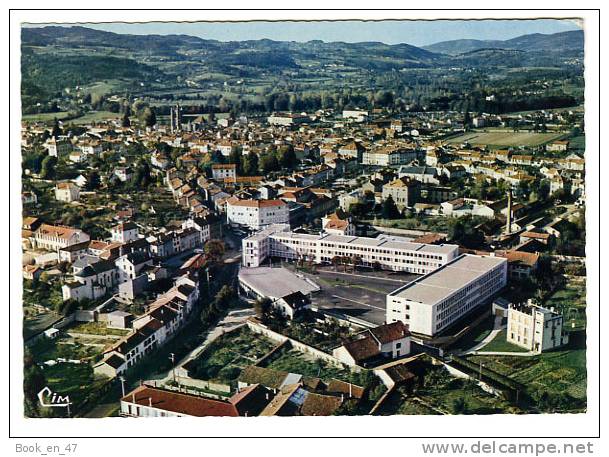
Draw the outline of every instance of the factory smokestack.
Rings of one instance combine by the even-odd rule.
[[[512,216],[512,192],[511,187],[508,191],[507,215],[506,230],[506,234],[511,234]]]

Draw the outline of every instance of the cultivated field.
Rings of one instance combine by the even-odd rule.
[[[473,145],[481,145],[501,147],[518,146],[525,146],[532,147],[541,145],[557,139],[563,136],[563,133],[544,133],[524,132],[502,131],[494,131],[484,132],[470,132],[448,140],[449,143],[454,143],[458,144],[467,142]]]

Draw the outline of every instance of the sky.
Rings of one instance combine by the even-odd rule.
[[[574,20],[538,19],[540,20],[464,20],[406,21],[402,20],[390,21],[341,21],[293,22],[289,21],[271,22],[266,21],[250,22],[193,22],[189,23],[175,22],[123,23],[83,23],[78,25],[111,32],[129,34],[157,34],[162,35],[181,34],[222,41],[234,41],[253,40],[266,38],[278,41],[297,41],[304,42],[312,40],[356,42],[377,41],[389,44],[406,43],[417,46],[423,46],[443,41],[459,39],[504,40],[531,33],[542,33],[547,34],[582,29]],[[50,24],[24,24],[24,26],[41,26]]]

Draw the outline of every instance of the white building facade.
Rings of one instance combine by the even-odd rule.
[[[508,261],[504,258],[463,254],[448,263],[387,295],[387,304],[386,319],[388,323],[400,321],[409,326],[411,332],[429,336],[436,335],[479,306],[487,302],[507,284]]]
[[[524,348],[528,350],[539,354],[545,351],[566,345],[568,342],[568,336],[563,330],[563,316],[552,309],[548,309],[540,306],[529,304],[510,304],[508,309],[507,340],[508,342]]]
[[[289,222],[289,213],[288,204],[280,200],[251,200],[253,199],[241,200],[231,197],[226,203],[227,222],[232,225],[237,225],[246,226],[254,230],[258,230],[264,227],[274,224],[285,224]]]
[[[358,265],[371,267],[377,265],[391,270],[422,274],[435,270],[458,256],[458,245],[434,245],[382,239],[322,233],[318,235],[295,233],[290,231],[287,225],[269,227],[268,229],[252,235],[242,241],[243,265],[247,267],[258,267],[269,257],[275,257],[287,260],[307,259],[317,263],[331,263],[334,257],[349,257],[357,260]]]

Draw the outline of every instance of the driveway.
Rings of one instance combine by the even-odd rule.
[[[479,343],[473,347],[467,350],[460,353],[460,355],[467,355],[478,352],[479,350],[483,348],[493,340],[501,331],[503,329],[507,327],[507,324],[502,326],[502,318],[498,316],[495,318],[493,330]]]
[[[209,331],[203,343],[193,350],[186,356],[176,364],[175,368],[179,369],[188,362],[197,358],[204,350],[210,344],[225,333],[243,325],[244,325],[247,319],[255,315],[255,310],[248,308],[230,311],[214,328]],[[173,378],[173,370],[169,370],[161,379],[156,379],[161,383],[167,382]]]

